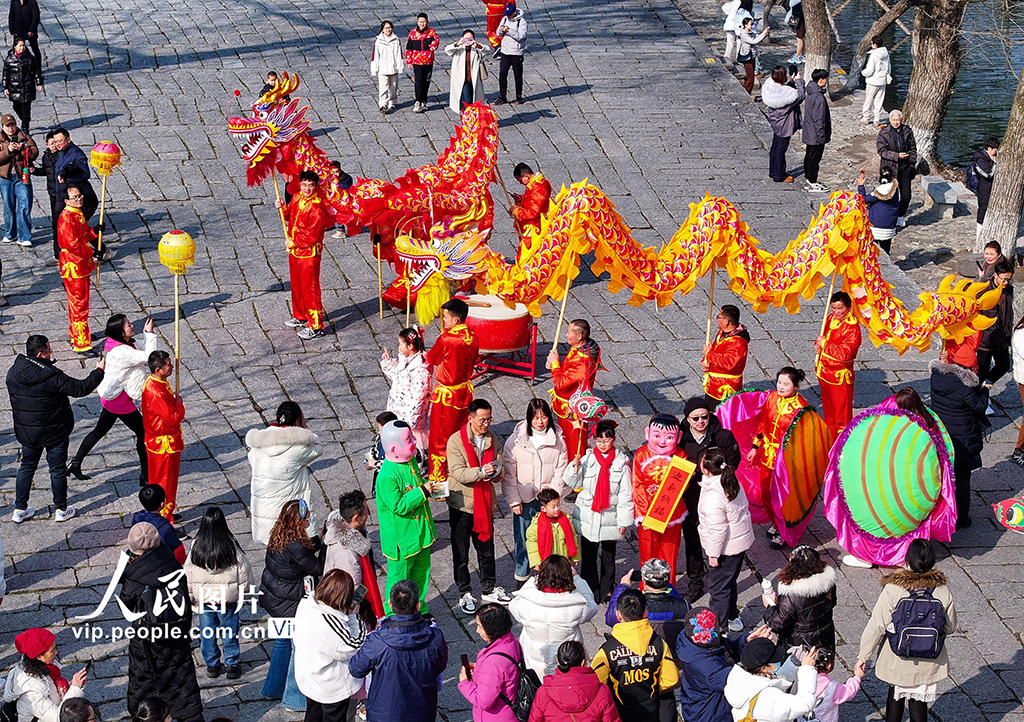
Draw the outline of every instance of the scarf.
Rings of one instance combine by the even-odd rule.
[[[538,547],[540,558],[545,559],[551,555],[554,541],[552,521],[546,513],[542,512],[538,515]],[[571,524],[567,516],[562,512],[556,520],[562,531],[565,540],[569,558],[575,557],[577,553],[577,548]]]
[[[489,480],[484,479],[473,484],[473,533],[477,534],[481,542],[487,542],[492,538],[493,532],[492,504],[493,488]],[[468,423],[461,428],[460,436],[467,459],[468,468],[478,468],[494,461],[494,443],[484,451],[482,460],[478,459],[476,449],[470,439],[468,431]]]
[[[50,677],[54,683],[61,699],[63,699],[70,687],[70,683],[62,676],[61,671],[56,665],[46,665],[49,671]]]
[[[615,450],[613,446],[605,456],[597,447],[592,450],[599,465],[599,469],[597,481],[592,502],[591,510],[597,513],[601,513],[610,506],[610,470],[615,457]]]

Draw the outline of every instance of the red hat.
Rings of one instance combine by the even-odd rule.
[[[977,354],[977,350],[980,344],[982,332],[980,331],[964,339],[964,341],[959,343],[951,339],[946,340],[944,349],[948,357],[949,363],[954,363],[974,371],[978,369]]]
[[[49,650],[53,645],[55,641],[55,635],[48,630],[40,628],[33,628],[25,631],[15,637],[15,645],[17,650],[30,658],[36,658]]]

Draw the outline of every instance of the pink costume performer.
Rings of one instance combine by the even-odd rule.
[[[877,406],[857,415],[842,432],[832,448],[823,491],[824,514],[835,528],[839,544],[857,559],[883,566],[903,565],[909,544],[919,537],[948,543],[955,529],[956,514],[950,438],[938,418],[932,413],[934,426],[930,428],[925,419],[915,413],[898,408],[893,395]]]

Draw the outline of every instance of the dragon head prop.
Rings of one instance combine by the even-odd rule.
[[[273,153],[278,147],[294,140],[308,129],[310,122],[304,118],[309,106],[299,107],[301,99],[286,100],[298,88],[300,83],[298,75],[284,72],[273,88],[262,95],[252,107],[252,117],[233,117],[228,120],[230,135],[244,138],[241,150],[244,159],[248,162],[247,181],[250,186],[259,184],[271,172]]]

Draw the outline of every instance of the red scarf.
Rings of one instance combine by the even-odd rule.
[[[50,677],[54,683],[62,700],[70,688],[70,683],[62,676],[61,671],[56,665],[46,665],[49,671]]]
[[[545,559],[551,555],[554,542],[552,519],[542,510],[538,516],[538,548],[541,560]],[[564,513],[560,513],[556,520],[562,531],[565,540],[569,558],[575,557],[577,553],[577,548],[570,520]]]
[[[481,542],[487,542],[492,538],[493,532],[492,506],[493,500],[493,486],[489,480],[483,479],[473,485],[473,533],[477,534]],[[467,459],[467,465],[471,468],[478,468],[494,461],[495,447],[493,440],[489,448],[485,449],[482,460],[478,459],[476,449],[469,437],[468,423],[461,428],[460,436]]]
[[[597,513],[601,513],[610,506],[610,472],[613,461],[615,457],[615,450],[613,446],[605,456],[597,447],[593,449],[594,455],[599,464],[599,469],[597,481],[592,502],[591,510]]]

